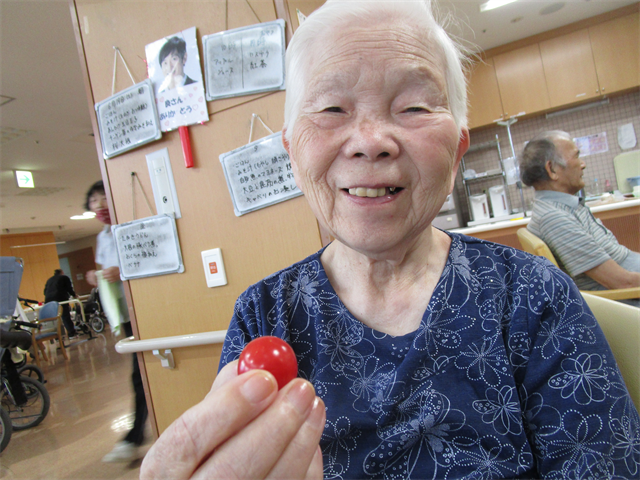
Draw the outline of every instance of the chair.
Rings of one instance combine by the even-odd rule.
[[[45,304],[38,312],[38,317],[36,322],[40,328],[32,330],[32,342],[36,364],[40,367],[39,351],[46,362],[48,358],[44,344],[47,340],[57,339],[64,358],[69,361],[69,358],[64,345],[62,331],[62,320],[61,315],[62,309],[58,302],[53,301]]]
[[[636,408],[640,408],[640,350],[638,346],[640,342],[640,309],[629,305],[593,295],[589,292],[581,292],[583,297],[589,306],[604,333],[613,353],[628,390]]]
[[[517,231],[517,235],[523,250],[532,254],[544,257],[551,261],[554,265],[559,266],[553,254],[545,242],[525,228],[521,228]],[[597,296],[613,300],[633,299],[640,298],[640,287],[634,287],[630,288],[605,290],[598,290],[588,291],[589,295]]]

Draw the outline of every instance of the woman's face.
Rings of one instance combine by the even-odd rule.
[[[95,213],[103,209],[107,209],[108,205],[106,196],[104,192],[97,191],[93,193],[89,196],[88,205],[91,211]]]
[[[429,226],[452,188],[459,161],[468,146],[468,131],[459,134],[449,109],[440,50],[416,34],[416,29],[395,21],[361,28],[350,27],[322,42],[322,52],[314,52],[316,59],[310,69],[300,117],[296,122],[288,148],[297,184],[305,194],[319,222],[344,244],[364,253],[383,253],[413,241]]]

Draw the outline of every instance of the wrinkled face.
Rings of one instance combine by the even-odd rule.
[[[319,222],[343,243],[361,252],[374,254],[385,252],[412,241],[428,228],[452,188],[459,160],[468,146],[468,133],[465,128],[460,136],[448,107],[443,63],[440,50],[403,22],[387,21],[361,28],[352,25],[318,42],[323,49],[309,53],[314,55],[301,110],[288,147],[297,184],[305,194]]]
[[[183,70],[186,58],[184,59],[178,55],[177,51],[173,51],[168,55],[164,58],[161,64],[163,74],[165,77],[173,71],[175,75],[181,76],[185,73]]]
[[[560,138],[553,141],[558,151],[566,163],[566,166],[557,166],[556,171],[558,175],[557,185],[559,185],[564,192],[573,195],[586,186],[583,178],[583,172],[587,165],[579,158],[579,150],[572,140]]]

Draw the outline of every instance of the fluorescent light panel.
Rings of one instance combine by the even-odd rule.
[[[489,0],[489,1],[479,5],[480,11],[480,12],[484,12],[490,10],[491,10],[514,2],[518,0]]]
[[[70,219],[75,220],[83,220],[92,219],[96,216],[95,212],[91,212],[87,211],[80,215],[75,215],[70,217]]]
[[[578,106],[545,114],[545,118],[547,119],[568,114],[601,106],[606,105],[610,103],[609,98],[604,98],[604,99],[594,102],[583,104]]]

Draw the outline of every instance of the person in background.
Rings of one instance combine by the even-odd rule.
[[[561,131],[546,131],[528,142],[520,158],[520,170],[523,183],[535,189],[535,200],[531,220],[527,228],[548,245],[562,269],[570,275],[581,290],[621,289],[640,286],[640,254],[620,245],[612,232],[593,216],[590,210],[576,194],[585,186],[583,174],[586,165],[579,157],[579,150],[568,133]],[[627,302],[640,306],[640,301],[631,300]]]
[[[329,0],[299,25],[286,51],[286,92],[283,140],[296,179],[319,223],[335,240],[321,250],[251,286],[238,298],[222,349],[219,373],[208,395],[168,427],[146,455],[141,468],[141,479],[232,478],[438,479],[561,478],[633,478],[640,471],[639,418],[603,334],[572,279],[547,261],[516,249],[432,227],[432,222],[452,189],[461,158],[469,146],[463,54],[434,18],[429,1]],[[237,358],[251,339],[271,334],[289,342],[298,360],[298,377],[278,391],[274,376],[261,369],[237,375]]]
[[[103,182],[99,180],[87,191],[85,208],[96,213],[96,218],[106,225],[98,235],[96,250],[96,263],[100,265],[103,277],[110,283],[117,283],[122,291],[119,307],[121,317],[117,323],[121,323],[125,338],[133,335],[119,270],[115,241],[111,231],[111,218],[105,193]],[[145,424],[148,413],[147,405],[137,356],[134,352],[133,356],[133,369],[131,377],[135,396],[135,415],[133,427],[121,441],[117,442],[112,451],[103,457],[103,462],[125,462],[134,460],[140,457],[139,448],[143,443]],[[86,275],[87,282],[93,286],[98,286],[96,271],[89,271]]]
[[[44,290],[45,300],[45,304],[52,301],[63,302],[69,300],[71,297],[78,298],[73,288],[72,283],[69,277],[63,274],[63,270],[59,269],[54,269],[54,275],[47,280]],[[61,317],[69,339],[75,337],[76,333],[74,325],[70,315],[70,309],[69,304],[63,304]]]
[[[184,40],[178,37],[172,37],[164,44],[159,53],[158,59],[165,78],[159,88],[159,92],[173,89],[177,87],[196,83],[196,81],[188,76],[184,71],[187,60],[186,43]]]

